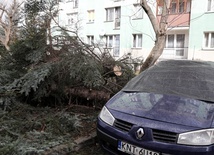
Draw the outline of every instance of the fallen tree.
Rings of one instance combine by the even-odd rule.
[[[52,106],[64,104],[77,103],[77,100],[91,102],[93,106],[97,102],[105,102],[113,95],[117,92],[135,75],[131,65],[126,63],[126,59],[120,60],[114,60],[109,53],[100,51],[95,53],[94,47],[90,47],[77,39],[79,38],[67,36],[64,44],[58,50],[51,49],[52,51],[45,51],[53,54],[40,58],[40,61],[32,62],[28,60],[29,56],[35,58],[30,51],[32,50],[23,42],[17,44],[12,48],[14,53],[11,56],[7,54],[1,59],[2,67],[2,71],[10,70],[13,68],[14,72],[10,75],[15,76],[15,80],[7,81],[2,82],[1,93],[2,91],[2,98],[6,93],[34,105]],[[2,80],[4,75],[2,73]],[[22,51],[28,51],[23,53]],[[18,74],[22,76],[17,76]],[[69,44],[65,43],[69,42]]]
[[[54,16],[49,15],[51,11],[46,14],[43,11],[43,5],[36,1],[27,0],[25,7],[25,22],[19,33],[20,35],[18,40],[10,46],[10,52],[2,51],[2,57],[0,60],[0,96],[3,104],[11,103],[8,98],[21,100],[35,106],[52,106],[83,102],[89,103],[94,106],[97,103],[105,103],[109,98],[120,90],[134,75],[133,66],[127,63],[128,56],[116,61],[109,53],[108,50],[102,48],[96,45],[89,45],[84,43],[79,37],[77,32],[67,30],[62,27],[59,27],[59,34],[49,38],[50,33],[46,34],[51,22],[46,22],[47,16],[54,20]],[[52,4],[50,9],[53,9],[56,4]]]

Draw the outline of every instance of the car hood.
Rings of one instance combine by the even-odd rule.
[[[148,93],[119,93],[109,101],[106,105],[110,110],[114,110],[124,113],[153,120],[177,124],[188,126],[192,126],[202,128],[208,128],[211,126],[213,119],[214,105],[206,102],[185,98],[175,97],[174,99],[170,101],[167,99],[162,99],[163,95],[158,94],[154,94],[158,100],[152,103],[151,99],[147,98],[152,95]],[[178,101],[179,98],[179,103]]]

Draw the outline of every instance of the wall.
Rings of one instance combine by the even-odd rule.
[[[124,0],[116,2],[113,1],[115,0],[94,0],[93,2],[86,0],[79,0],[79,14],[80,12],[82,18],[82,22],[80,34],[80,35],[86,43],[87,41],[87,35],[94,35],[95,39],[95,42],[99,43],[101,42],[105,42],[105,38],[100,36],[101,33],[104,33],[105,35],[120,34],[120,56],[121,58],[124,54],[131,53],[133,57],[146,57],[150,51],[154,44],[154,42],[155,36],[150,22],[146,14],[144,12],[144,16],[143,19],[136,19],[138,20],[133,19],[132,15],[135,14],[133,4],[138,2],[137,1]],[[114,29],[114,22],[106,22],[106,15],[105,8],[118,7],[116,6],[121,6],[121,24],[120,29]],[[139,49],[133,49],[132,46],[132,34],[134,33],[139,33],[143,34],[143,47]],[[88,19],[87,11],[89,10],[95,10],[95,19],[94,23],[89,23],[87,17]]]
[[[190,25],[190,29],[189,48],[188,59],[194,59],[201,60],[214,61],[214,49],[212,50],[205,50],[204,47],[203,42],[204,44],[204,32],[210,31],[214,31],[213,20],[214,22],[214,12],[207,12],[207,0],[192,0],[191,20]]]

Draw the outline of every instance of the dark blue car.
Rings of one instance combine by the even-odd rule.
[[[98,116],[97,129],[97,134],[102,147],[111,154],[151,155],[214,155],[214,123],[213,119],[214,111],[214,63],[209,62],[182,60],[170,60],[166,61],[162,61],[146,70],[134,78],[118,93],[109,100],[103,108]]]

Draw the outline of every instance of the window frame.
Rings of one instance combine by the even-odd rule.
[[[210,31],[212,32],[204,32],[204,38],[203,49],[214,50],[214,31]]]
[[[174,48],[175,46],[175,35],[173,34],[168,34],[166,40],[167,38],[167,42],[165,43],[167,43],[165,47],[168,48]],[[173,40],[170,40],[171,39]]]
[[[67,16],[67,23],[66,23],[69,28],[76,29],[78,28],[78,21],[79,23],[78,18],[78,13],[76,12],[72,12],[74,13],[68,13]],[[69,21],[70,19],[70,23]]]
[[[113,21],[114,21],[114,7],[110,8],[105,8],[106,12],[106,21],[110,22]]]
[[[177,14],[179,12],[177,11],[178,10],[178,3],[177,3],[178,1],[177,0],[172,0],[170,5],[170,14]],[[174,6],[174,5],[176,5]],[[174,8],[175,7],[175,8]]]
[[[113,48],[113,35],[106,35],[106,48]]]
[[[143,34],[132,34],[132,48],[142,48],[143,42]]]
[[[79,4],[79,0],[73,0],[73,8],[78,8]]]
[[[104,19],[108,22],[112,22],[116,20],[117,19],[119,19],[120,21],[121,17],[121,8],[122,7],[119,6],[115,7],[105,8],[106,15],[106,19]]]
[[[113,54],[114,57],[119,57],[120,55],[120,35],[118,34],[116,35],[114,35],[114,41]],[[118,40],[117,41],[117,39],[118,39]]]
[[[88,15],[88,21],[89,23],[93,23],[95,19],[95,10],[89,10],[87,11]]]
[[[70,26],[74,26],[75,23],[75,26],[78,22],[78,13],[76,12],[72,13],[67,14],[67,25]],[[71,20],[72,20],[72,21],[71,22]]]
[[[109,49],[113,50],[113,56],[115,57],[119,57],[120,55],[120,35],[118,34],[114,34],[110,35],[105,35],[106,39],[106,48]]]
[[[115,29],[119,29],[121,24],[120,22],[121,20],[121,7],[115,7],[114,10],[114,19],[115,25]]]
[[[207,10],[205,11],[210,12],[214,12],[214,0],[208,0],[207,3]]]
[[[177,33],[179,34],[167,34],[166,39],[165,48],[167,49],[171,49],[175,51],[175,56],[178,57],[183,57],[185,54],[185,44],[186,34],[182,33]],[[169,40],[169,37],[170,35],[173,39],[172,43],[171,40]],[[183,38],[183,40],[180,40],[179,37]],[[171,42],[172,46],[169,45],[169,42]]]
[[[93,45],[94,43],[94,35],[87,35],[87,42],[89,45]]]
[[[143,8],[139,5],[141,4],[133,4],[134,8],[134,12],[133,17],[134,15],[133,19],[143,19],[144,17],[144,13]]]
[[[183,0],[179,0],[178,5],[179,5],[178,9],[178,13],[181,13],[186,12],[185,9],[185,1]],[[182,7],[181,8],[181,6],[182,6]],[[182,9],[182,10],[181,11],[181,9]]]
[[[170,10],[169,14],[176,14],[189,13],[191,8],[190,9],[191,5],[191,0],[172,0],[170,6]],[[156,13],[157,15],[161,15],[162,14],[163,6],[163,0],[158,0],[157,4]],[[183,7],[180,7],[181,6]]]

